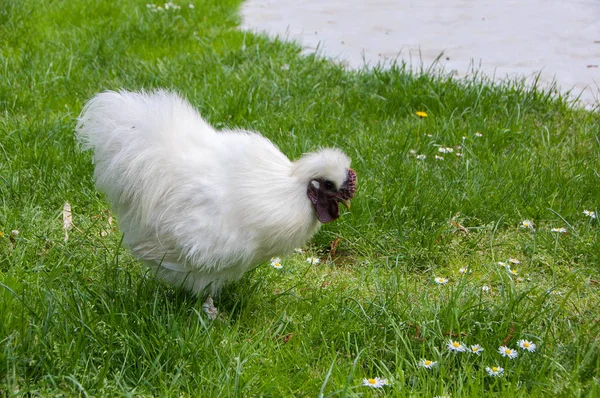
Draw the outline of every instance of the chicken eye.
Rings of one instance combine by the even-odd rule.
[[[325,189],[328,190],[333,190],[335,186],[332,181],[326,180],[324,184]]]

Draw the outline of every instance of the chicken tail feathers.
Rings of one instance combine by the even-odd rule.
[[[150,216],[155,206],[173,186],[170,173],[181,168],[180,158],[187,148],[196,146],[204,147],[214,131],[188,102],[176,94],[163,90],[149,92],[106,91],[95,96],[86,104],[78,119],[75,131],[81,150],[93,149],[94,155],[96,185],[107,194],[113,206],[135,204],[134,208]]]
[[[96,95],[85,105],[78,119],[76,127],[76,134],[82,150],[92,149],[101,156],[106,151],[107,156],[114,151],[131,144],[131,140],[162,140],[169,134],[182,134],[189,133],[190,123],[196,129],[202,128],[208,130],[213,130],[189,103],[178,95],[165,90],[159,90],[151,92],[129,92],[122,90],[117,92],[113,91],[107,91]]]

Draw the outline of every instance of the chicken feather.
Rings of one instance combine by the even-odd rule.
[[[207,123],[189,103],[176,94],[163,90],[152,92],[105,92],[97,95],[86,104],[78,120],[76,133],[83,150],[92,149],[94,154],[96,185],[107,197],[118,217],[126,246],[161,278],[196,294],[206,292],[216,295],[225,283],[239,279],[248,269],[275,256],[285,255],[306,242],[318,229],[322,222],[331,221],[339,216],[338,202],[347,203],[354,194],[356,176],[350,168],[350,159],[339,149],[322,149],[292,162],[269,140],[257,133],[240,130],[217,131]]]

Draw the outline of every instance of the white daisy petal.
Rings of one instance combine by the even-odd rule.
[[[519,347],[523,349],[524,350],[531,352],[535,352],[537,347],[535,343],[525,340],[519,340],[517,343]]]
[[[453,352],[465,352],[466,350],[465,346],[459,342],[457,341],[450,340],[448,344],[447,345],[448,350],[452,351]]]
[[[529,220],[523,220],[520,226],[522,228],[529,229],[533,231],[535,231],[535,230],[534,226],[533,221]]]
[[[471,353],[476,354],[474,355],[479,355],[485,350],[478,344],[476,344],[471,346]]]
[[[486,371],[490,376],[497,377],[503,376],[504,370],[502,367],[498,366],[494,366],[492,367],[486,367]]]
[[[384,386],[388,384],[388,383],[387,379],[380,378],[378,377],[374,377],[376,378],[363,379],[363,386],[367,386],[373,388],[381,388]]]
[[[514,359],[515,358],[518,356],[518,352],[516,350],[508,348],[507,346],[502,346],[498,348],[498,351],[502,356],[507,357],[510,359]]]
[[[425,359],[421,359],[419,362],[419,366],[427,369],[431,369],[437,365],[437,362],[435,361]]]

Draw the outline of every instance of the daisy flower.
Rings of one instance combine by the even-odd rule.
[[[524,350],[531,352],[535,352],[535,351],[537,347],[535,343],[525,340],[519,340],[517,343],[519,347],[523,349]]]
[[[471,353],[476,354],[474,355],[479,355],[485,350],[478,344],[476,344],[471,346]]]
[[[587,216],[593,218],[591,219],[595,219],[596,217],[596,213],[592,211],[586,210],[584,210],[583,213]]]
[[[509,348],[506,346],[502,346],[498,348],[498,351],[502,356],[507,357],[510,359],[513,359],[517,357],[518,355],[517,351]]]
[[[181,7],[178,5],[173,4],[175,3],[169,2],[164,4],[166,10],[167,9],[174,9],[179,10]]]
[[[479,132],[476,132],[474,135],[477,137],[483,137],[483,134]]]
[[[280,269],[282,268],[281,259],[278,257],[274,257],[270,259],[270,264],[273,268]]]
[[[416,159],[421,160],[425,160],[427,156],[423,154],[419,154],[421,155],[417,155],[416,158]]]
[[[410,151],[409,149],[409,154],[413,156],[417,154],[416,153],[417,151],[413,149],[411,149]]]
[[[426,112],[422,111],[418,111],[417,110],[416,115],[422,118],[428,117],[428,114]]]
[[[420,366],[427,369],[431,369],[438,364],[436,363],[438,362],[425,359],[423,359],[419,362],[419,366]]]
[[[456,153],[457,158],[458,157],[462,157],[463,155],[463,153]]]
[[[448,344],[447,343],[447,347],[450,351],[457,352],[465,352],[466,350],[466,348],[460,343],[456,341],[450,340]]]
[[[296,248],[295,247],[294,252],[298,254],[302,254],[304,253],[302,248]]]
[[[194,4],[189,4],[189,8],[192,9],[196,8],[195,7]]]
[[[489,286],[485,285],[483,285],[481,289],[484,292],[489,292],[491,290]]]
[[[552,227],[551,232],[560,233],[567,233],[567,229],[563,227],[559,228],[553,228]]]
[[[437,277],[434,279],[437,284],[443,285],[448,283],[448,279],[446,278],[441,277]]]
[[[499,377],[503,376],[504,370],[502,367],[496,366],[492,366],[494,367],[486,367],[486,372],[491,376],[495,377]]]
[[[510,269],[509,267],[508,271],[513,275],[517,276],[518,274],[518,272],[514,269]]]
[[[439,147],[438,150],[438,152],[443,153],[450,153],[454,152],[454,149],[450,147]]]
[[[308,257],[306,260],[308,264],[315,265],[320,263],[320,259],[315,257]]]
[[[381,388],[386,385],[388,384],[388,383],[387,379],[383,379],[378,377],[374,377],[376,378],[363,379],[363,386],[367,386],[373,388]]]
[[[521,262],[521,261],[515,258],[509,258],[508,261],[509,262],[513,264],[520,264]]]
[[[462,274],[467,274],[471,273],[471,270],[467,267],[462,267],[459,269],[459,273]]]
[[[444,160],[444,157],[437,155],[435,155],[435,159],[438,160]]]
[[[520,228],[530,229],[533,231],[535,231],[533,222],[530,220],[526,220],[522,221]]]
[[[505,268],[509,268],[508,264],[505,262],[500,261],[496,263],[498,264],[498,265]]]

